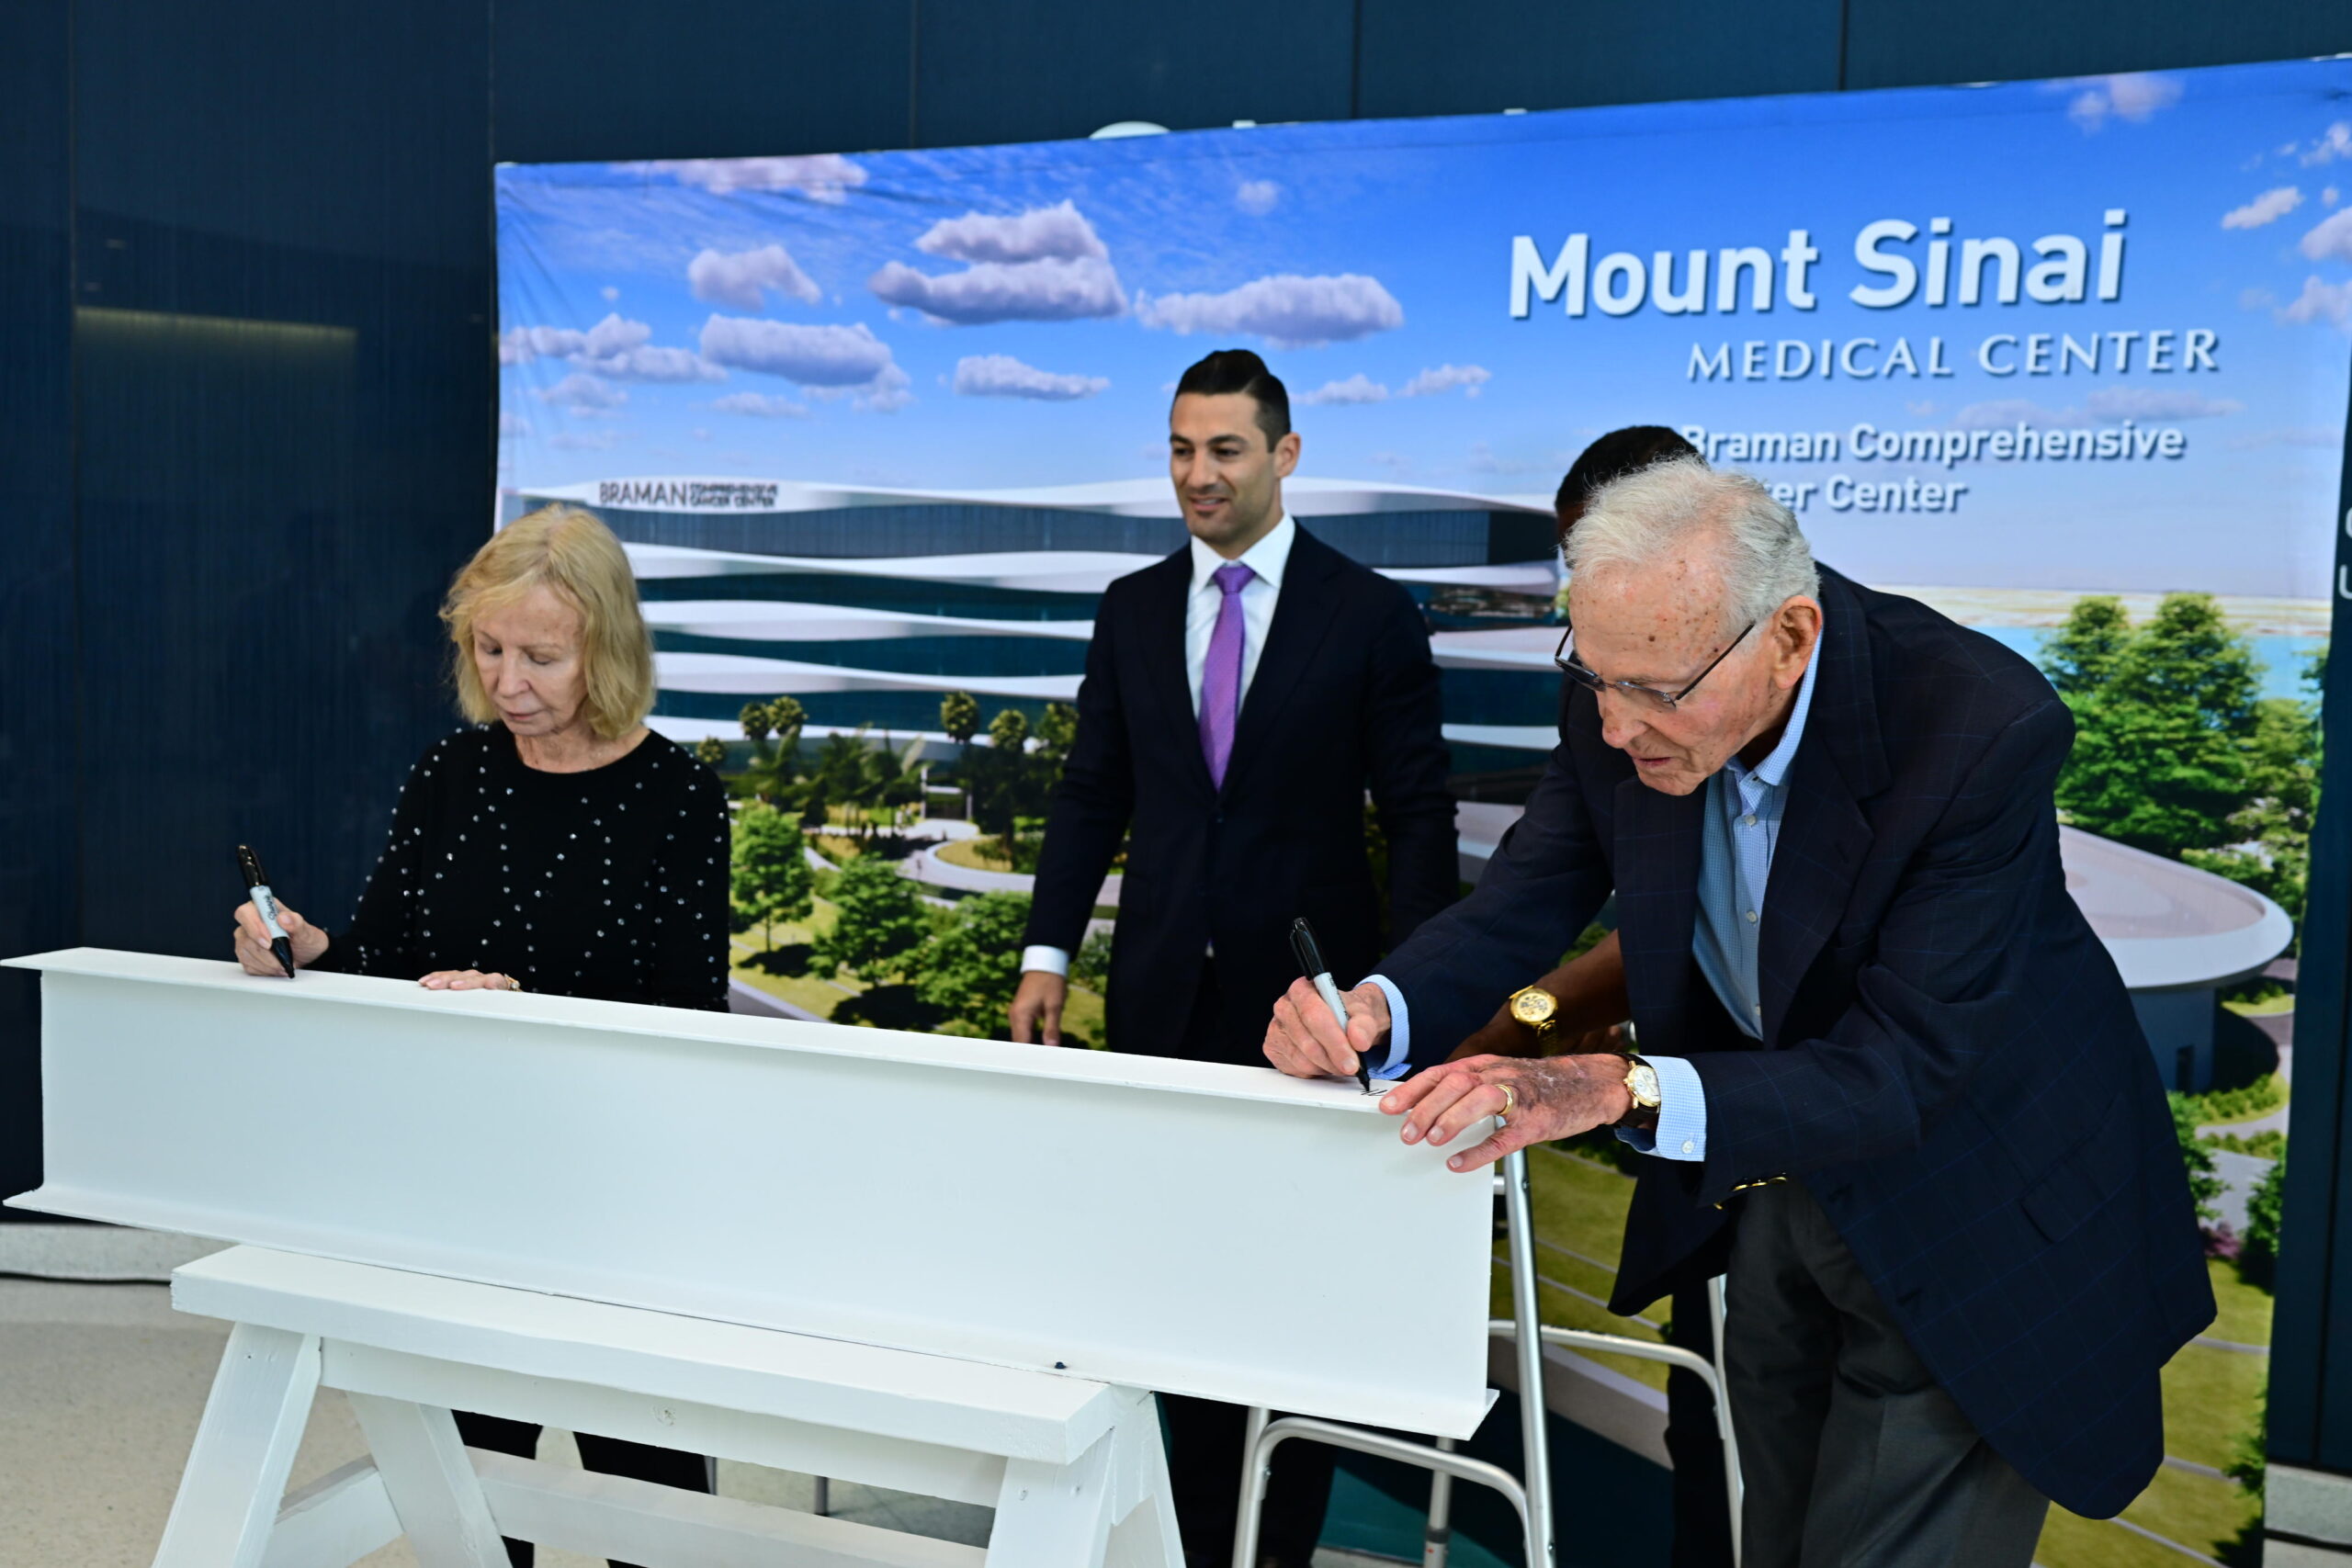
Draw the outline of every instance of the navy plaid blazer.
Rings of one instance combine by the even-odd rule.
[[[1422,928],[1382,965],[1408,1000],[1415,1066],[1435,1065],[1516,988],[1549,968],[1614,890],[1632,1009],[1644,1050],[1690,1057],[1705,1089],[1708,1134],[1704,1163],[1644,1159],[1611,1308],[1627,1314],[1723,1267],[1738,1204],[1718,1209],[1738,1183],[1782,1173],[1804,1183],[1836,1224],[1918,1355],[1994,1447],[2046,1496],[2088,1517],[2112,1516],[2145,1486],[2163,1457],[2159,1369],[2215,1312],[2184,1171],[2154,1062],[2115,967],[2064,887],[2052,790],[2074,735],[2070,714],[2041,674],[2011,651],[1911,600],[1871,592],[1824,570],[1822,663],[1768,884],[1758,963],[1765,1023],[1760,1043],[1735,1030],[1691,957],[1705,790],[1678,798],[1651,790],[1600,737],[1595,698],[1575,691],[1545,774],[1475,894]]]

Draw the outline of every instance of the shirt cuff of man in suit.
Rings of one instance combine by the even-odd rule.
[[[1651,1066],[1658,1078],[1660,1104],[1656,1125],[1648,1130],[1622,1126],[1616,1129],[1617,1137],[1637,1150],[1665,1158],[1687,1161],[1703,1161],[1705,1154],[1706,1122],[1703,1084],[1694,1066],[1683,1058],[1644,1055],[1641,1058]]]
[[[1023,972],[1038,971],[1067,977],[1069,970],[1070,955],[1067,951],[1048,945],[1034,945],[1023,948],[1018,968]]]
[[[1364,983],[1377,987],[1386,998],[1390,1015],[1390,1033],[1385,1061],[1372,1067],[1369,1077],[1380,1080],[1392,1080],[1403,1077],[1409,1069],[1409,1020],[1406,1001],[1399,988],[1385,976],[1374,975],[1367,977]]]

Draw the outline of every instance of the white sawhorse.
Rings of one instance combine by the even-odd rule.
[[[341,1568],[405,1533],[424,1568],[506,1568],[502,1534],[661,1568],[740,1568],[788,1562],[797,1568],[1182,1568],[1156,1409],[1148,1393],[1099,1382],[249,1247],[234,1247],[175,1272],[176,1307],[235,1324],[155,1560],[156,1568]],[[994,1527],[985,1549],[463,1448],[449,1412],[463,1408],[995,1507]],[[280,1501],[316,1389],[345,1390],[373,1454]]]

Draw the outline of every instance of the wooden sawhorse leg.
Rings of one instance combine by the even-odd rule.
[[[295,1454],[300,1443],[320,1377],[320,1342],[316,1337],[239,1323],[231,1334],[154,1561],[154,1568],[261,1568]]]

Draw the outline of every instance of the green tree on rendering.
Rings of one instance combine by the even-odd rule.
[[[724,765],[728,756],[726,745],[715,737],[707,736],[695,743],[693,753],[696,761],[717,771]]]
[[[2267,1290],[2274,1289],[2283,1213],[2283,1190],[2287,1159],[2281,1155],[2267,1170],[2248,1197],[2246,1206],[2247,1223],[2239,1260],[2240,1274],[2249,1282]]]
[[[842,968],[871,986],[901,972],[929,934],[930,925],[913,883],[899,874],[894,863],[876,855],[859,855],[842,868],[831,897],[838,910],[834,926],[813,944],[814,973],[823,976]]]
[[[967,692],[956,691],[945,694],[942,700],[940,715],[942,731],[958,746],[958,779],[964,789],[966,818],[969,820],[973,807],[973,794],[968,773],[972,739],[980,728],[981,711],[978,699]]]
[[[1021,818],[1041,815],[1051,786],[1046,780],[1044,767],[1025,750],[1030,728],[1026,716],[1015,708],[1001,709],[989,726],[989,745],[985,750],[969,753],[965,768],[973,800],[972,819],[984,831],[996,835],[1006,861],[1012,861]]]
[[[2063,626],[2042,647],[2041,667],[2063,697],[2097,694],[2112,675],[2117,658],[2132,635],[2120,598],[2097,594],[2077,599]]]
[[[743,705],[740,712],[739,721],[746,739],[752,743],[755,758],[764,761],[770,754],[767,743],[774,730],[767,705],[764,702],[753,701]]]
[[[2190,1098],[2176,1091],[2167,1096],[2197,1218],[2201,1222],[2211,1223],[2218,1215],[2213,1202],[2223,1193],[2225,1183],[2219,1175],[2211,1154],[2199,1138],[2197,1122],[2197,1107]]]
[[[924,786],[919,761],[924,741],[919,737],[901,749],[893,750],[886,735],[882,746],[868,749],[862,760],[861,797],[869,815],[868,837],[872,828],[871,813],[886,813],[895,829],[900,810],[922,803]]]
[[[2271,897],[2300,921],[2306,894],[2312,826],[2316,814],[2322,749],[2319,696],[2324,675],[2326,650],[2324,647],[2308,659],[2302,679],[2306,699],[2267,698],[2256,703],[2254,730],[2246,744],[2251,799],[2229,818],[2232,848],[2183,851],[2183,860],[2245,885]]]
[[[775,921],[805,919],[813,908],[813,876],[804,852],[804,838],[791,817],[765,803],[754,801],[742,807],[733,827],[729,890],[734,929],[741,931],[761,927],[763,945],[772,949]]]
[[[2306,698],[2260,698],[2258,660],[2247,639],[2230,629],[2211,595],[2177,592],[2165,597],[2152,620],[2135,628],[2115,596],[2084,596],[2043,648],[2041,665],[2075,716],[2078,736],[2057,785],[2057,806],[2073,825],[2212,871],[2262,892],[2299,918],[2308,873],[2310,830],[2317,805],[2320,751],[2319,697],[2326,650],[2312,655],[2304,673]]]
[[[736,793],[767,800],[786,798],[797,773],[797,756],[800,733],[807,718],[804,707],[791,696],[779,696],[762,703],[747,704],[741,711],[741,719],[746,737],[752,741],[753,756],[738,778]]]
[[[1002,1026],[1018,981],[1018,964],[1030,910],[1031,899],[1022,893],[994,892],[966,898],[956,907],[953,919],[929,941],[920,964],[919,995],[925,1003],[986,1035],[994,1035]]]
[[[2077,827],[2174,858],[2187,849],[2217,849],[2231,840],[2230,818],[2251,803],[2253,783],[2245,750],[2256,727],[2258,678],[2253,648],[2229,628],[2211,594],[2167,594],[2146,626],[2119,631],[2116,603],[2095,598],[2079,602],[2043,663],[2077,718],[2077,738],[2057,787],[2057,805]]]
[[[1050,701],[1046,705],[1035,728],[1037,759],[1056,774],[1074,744],[1078,730],[1079,714],[1072,705]]]

